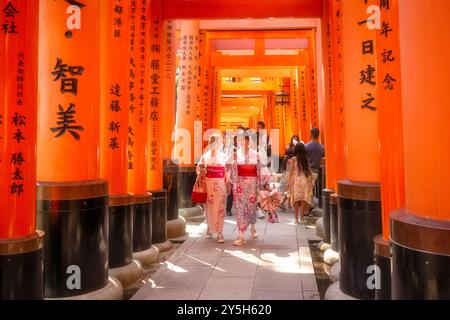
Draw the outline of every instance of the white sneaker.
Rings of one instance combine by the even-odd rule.
[[[261,219],[265,219],[266,216],[265,215],[261,209],[258,209],[256,214],[257,218]]]

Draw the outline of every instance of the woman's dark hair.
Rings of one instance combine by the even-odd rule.
[[[299,171],[303,171],[306,177],[309,177],[311,173],[309,163],[307,156],[305,145],[302,143],[298,143],[295,148],[294,155],[297,161],[297,163]]]
[[[265,129],[266,125],[265,127],[265,122],[263,121],[258,121],[257,124],[257,126],[259,126],[263,129]]]
[[[293,150],[295,147],[293,143],[294,139],[298,141],[296,142],[300,142],[300,139],[298,135],[293,135],[291,138],[290,142],[289,149]]]
[[[290,147],[286,151],[286,152],[282,166],[282,170],[284,173],[287,169],[287,166],[289,161],[294,155],[294,149]]]

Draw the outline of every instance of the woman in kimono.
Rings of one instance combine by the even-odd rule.
[[[236,217],[239,234],[238,238],[232,243],[236,246],[241,246],[246,243],[245,235],[246,231],[250,228],[252,238],[258,237],[256,230],[256,214],[258,207],[258,193],[260,185],[259,181],[261,166],[258,153],[256,148],[250,140],[250,136],[246,135],[242,144],[234,155],[234,163],[232,167],[233,191],[233,212]]]
[[[214,233],[217,234],[217,243],[224,243],[223,230],[226,207],[227,191],[227,175],[225,170],[228,158],[223,151],[222,139],[220,135],[212,135],[210,139],[209,149],[201,158],[197,166],[197,175],[201,174],[206,175],[206,182],[207,202],[205,206],[208,227],[206,237],[210,239]]]

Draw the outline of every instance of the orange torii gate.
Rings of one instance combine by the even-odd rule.
[[[255,39],[255,51],[254,55],[247,56],[231,55],[224,55],[219,52],[213,52],[211,59],[211,65],[217,68],[229,69],[232,68],[253,68],[258,67],[271,68],[278,67],[297,68],[299,73],[291,76],[291,82],[294,83],[293,79],[296,79],[295,83],[298,91],[297,101],[300,105],[300,109],[296,117],[290,119],[290,124],[285,127],[299,129],[301,132],[289,130],[290,135],[284,134],[280,134],[280,145],[285,145],[290,139],[292,133],[299,134],[304,141],[309,141],[309,136],[311,128],[318,125],[318,121],[319,113],[317,103],[317,91],[316,86],[317,80],[315,74],[315,67],[308,67],[314,62],[315,50],[315,35],[313,31],[307,30],[297,30],[293,31],[285,30],[283,31],[236,31],[228,32],[222,31],[208,32],[207,39],[235,39],[240,38]],[[266,55],[264,50],[264,40],[273,38],[287,39],[292,38],[306,38],[311,47],[307,50],[301,51],[296,55],[276,55],[274,56]],[[286,123],[286,118],[280,119],[280,125]],[[300,122],[293,124],[291,122],[298,119]]]

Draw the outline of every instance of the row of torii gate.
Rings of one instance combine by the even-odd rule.
[[[108,274],[117,276],[125,287],[129,284],[121,274],[140,274],[138,259],[144,265],[154,263],[159,250],[167,250],[171,245],[167,239],[182,236],[185,231],[184,221],[178,215],[178,208],[191,207],[190,194],[195,174],[191,163],[170,163],[173,145],[170,138],[174,127],[195,132],[195,120],[203,120],[202,131],[218,125],[220,101],[220,69],[229,67],[282,66],[298,71],[291,79],[298,84],[303,69],[309,98],[303,107],[299,99],[287,107],[281,144],[293,133],[308,136],[308,129],[316,125],[323,130],[326,149],[326,189],[324,193],[324,215],[327,221],[338,221],[341,269],[339,289],[345,294],[359,299],[438,299],[450,297],[450,208],[447,200],[450,155],[448,151],[449,119],[446,73],[449,69],[446,13],[450,8],[447,0],[428,0],[426,8],[420,0],[362,1],[347,0],[301,1],[287,0],[282,7],[267,1],[218,1],[215,5],[202,0],[194,6],[181,0],[160,1],[92,0],[0,0],[0,299],[22,299],[100,297],[120,298],[119,286]],[[290,57],[225,57],[208,49],[210,39],[200,32],[196,19],[215,18],[267,18],[271,16],[320,18],[320,29],[288,31],[298,37],[309,38],[309,50]],[[381,277],[381,288],[368,288],[367,281],[374,258]],[[173,19],[182,19],[178,61],[176,57],[177,30]],[[266,31],[272,37],[285,37],[287,33]],[[256,41],[255,54],[262,53],[261,41]],[[174,83],[177,66],[179,71],[178,84]],[[183,142],[175,135],[176,144]]]

